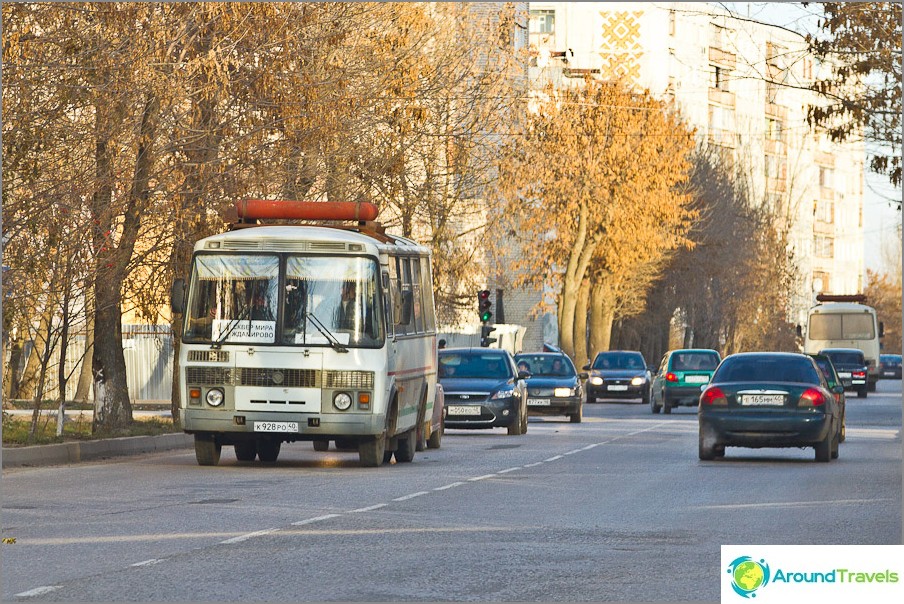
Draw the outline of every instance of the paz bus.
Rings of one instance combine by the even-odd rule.
[[[223,233],[202,239],[195,244],[188,281],[173,281],[172,311],[183,314],[183,332],[177,361],[183,430],[193,435],[197,462],[204,466],[218,465],[223,445],[232,446],[238,461],[276,462],[282,443],[311,440],[316,451],[327,451],[332,440],[339,450],[356,450],[362,466],[374,467],[390,461],[412,462],[416,450],[440,446],[443,414],[437,413],[436,336],[430,250],[404,237],[387,234],[375,220],[378,209],[370,203],[245,200],[235,204],[236,221]],[[258,224],[267,219],[279,220],[276,224]]]
[[[801,334],[802,329],[798,326],[798,335],[804,335],[804,353],[817,353],[824,349],[833,348],[855,348],[861,350],[867,363],[868,374],[867,379],[869,391],[875,391],[879,369],[880,339],[884,334],[884,325],[879,322],[874,308],[864,304],[866,296],[862,294],[840,295],[818,294],[816,298],[817,304],[809,309],[806,334]]]

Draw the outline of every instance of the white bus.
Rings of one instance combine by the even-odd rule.
[[[173,286],[173,311],[183,313],[183,330],[178,365],[183,430],[194,435],[197,462],[201,465],[217,465],[223,444],[232,446],[239,461],[276,462],[282,442],[313,441],[314,450],[325,451],[332,440],[339,449],[357,450],[361,465],[375,467],[395,457],[398,462],[411,462],[417,450],[438,445],[442,426],[433,422],[436,391],[436,335],[430,251],[408,239],[386,234],[374,223],[355,221],[354,226],[272,225],[262,226],[234,225],[232,230],[196,242],[188,285],[178,279]],[[352,213],[330,215],[356,220],[362,204],[322,204],[314,202],[281,202],[288,208],[307,203],[303,218],[315,217],[319,208],[356,207]],[[273,212],[255,215],[253,202],[243,202],[238,211],[243,220],[274,216]]]
[[[867,299],[864,295],[829,295],[819,294],[817,298],[817,304],[809,309],[807,327],[804,342],[804,353],[816,353],[827,348],[854,348],[862,351],[868,366],[868,391],[875,391],[879,370],[880,338],[884,335],[882,322],[878,322],[875,309],[862,303]]]

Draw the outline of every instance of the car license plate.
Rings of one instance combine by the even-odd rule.
[[[626,385],[610,385],[606,388],[610,391],[626,391],[628,390],[628,386]]]
[[[849,372],[839,372],[838,374],[839,378],[851,378],[852,376],[853,375]]]
[[[298,422],[262,422],[254,421],[254,432],[299,432]]]
[[[701,384],[709,382],[709,377],[705,375],[691,375],[684,378],[687,383],[696,383]]]
[[[883,375],[888,376],[894,376],[894,372],[892,371],[885,371]]]
[[[741,404],[747,406],[757,406],[780,405],[784,405],[784,395],[778,394],[748,394],[746,395],[741,395]]]
[[[529,406],[550,406],[551,404],[550,399],[536,399],[528,398],[527,402]]]
[[[447,415],[458,415],[477,416],[481,415],[481,408],[477,406],[450,405],[447,409]]]

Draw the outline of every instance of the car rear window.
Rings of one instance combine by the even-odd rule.
[[[538,355],[522,354],[515,357],[516,363],[520,369],[523,363],[526,365],[526,370],[530,372],[533,376],[550,376],[554,377],[563,376],[572,377],[576,375],[574,367],[568,358],[562,355]]]
[[[735,358],[729,358],[725,360],[713,376],[713,382],[786,382],[820,384],[820,379],[813,364],[805,359],[768,356],[744,356]]]
[[[672,357],[672,370],[677,371],[712,371],[718,366],[719,358],[717,355],[711,353],[689,352],[675,353]]]
[[[836,364],[865,364],[863,355],[861,353],[851,352],[827,352],[826,355]]]
[[[605,352],[598,354],[594,361],[592,368],[595,369],[645,369],[645,364],[644,359],[640,353],[626,352]]]
[[[439,378],[506,379],[513,377],[510,366],[505,357],[497,353],[441,353],[439,357]]]

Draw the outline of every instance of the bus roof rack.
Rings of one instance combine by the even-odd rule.
[[[865,303],[867,299],[866,294],[835,295],[831,294],[817,294],[816,298],[817,302],[837,302],[860,303]]]

